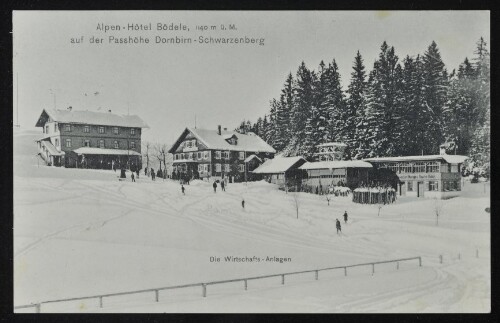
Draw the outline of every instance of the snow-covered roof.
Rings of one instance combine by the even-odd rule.
[[[379,157],[363,159],[364,161],[371,162],[389,162],[410,161],[422,161],[437,160],[442,159],[449,163],[455,164],[462,163],[469,157],[461,155],[450,155],[444,154],[442,155],[432,155],[412,156],[390,157]]]
[[[301,166],[300,169],[308,170],[315,169],[328,169],[351,168],[371,168],[373,167],[370,163],[359,160],[344,160],[346,161],[340,160],[342,161],[328,161],[312,162],[308,162]]]
[[[51,155],[55,156],[59,156],[64,155],[64,152],[59,152],[52,143],[48,140],[41,140],[41,144],[46,147],[46,148]]]
[[[56,122],[64,123],[83,124],[127,127],[148,128],[150,127],[137,115],[120,115],[109,112],[101,112],[82,110],[62,110],[58,109],[52,110],[46,110],[44,109],[36,125],[38,127],[43,126],[49,116]]]
[[[169,153],[174,153],[177,148],[189,131],[204,145],[209,149],[232,151],[265,152],[276,153],[275,149],[268,144],[258,136],[242,134],[230,131],[222,131],[220,136],[217,130],[186,128],[174,145],[170,148]],[[236,146],[229,144],[225,139],[233,136],[234,135],[238,138]]]
[[[307,161],[302,157],[298,156],[296,157],[276,157],[272,159],[267,160],[261,165],[253,171],[253,173],[264,174],[271,174],[282,173],[287,171],[298,163],[302,164]]]
[[[259,157],[254,154],[253,154],[249,156],[244,160],[245,163],[250,162],[253,158],[257,158],[260,162],[262,161]]]
[[[141,156],[141,154],[135,151],[130,150],[110,149],[105,148],[89,147],[83,147],[76,149],[73,151],[79,155],[83,154],[86,155],[126,155],[137,156]]]

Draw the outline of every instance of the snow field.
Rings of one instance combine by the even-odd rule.
[[[349,196],[333,198],[329,207],[324,196],[298,193],[300,219],[296,219],[292,192],[288,194],[265,182],[229,184],[225,192],[214,193],[210,183],[193,181],[183,196],[177,182],[158,179],[154,182],[141,174],[137,182],[119,181],[113,171],[70,169],[39,166],[31,156],[36,148],[29,132],[14,133],[14,304],[20,305],[49,300],[247,277],[418,256],[423,256],[423,267],[418,268],[418,262],[401,263],[398,271],[395,264],[377,265],[372,277],[371,267],[349,268],[347,277],[340,271],[320,272],[319,281],[314,281],[314,273],[287,276],[284,287],[278,277],[249,282],[245,292],[242,282],[207,287],[207,298],[201,298],[201,287],[160,292],[160,303],[154,303],[154,292],[104,299],[104,309],[98,309],[98,299],[62,304],[44,304],[42,312],[373,312],[486,312],[490,310],[490,215],[483,210],[489,206],[489,185],[466,183],[462,197],[441,201],[400,198],[395,204],[379,207],[352,203]],[[209,262],[212,256],[289,257],[293,260],[287,263],[263,262]],[[436,203],[443,203],[438,227],[435,216]],[[342,222],[342,234],[336,235],[335,218]],[[344,224],[342,215],[347,209],[349,222]],[[439,254],[444,254],[444,264],[439,264]],[[481,256],[475,259],[476,248]],[[244,197],[245,209],[240,206]]]

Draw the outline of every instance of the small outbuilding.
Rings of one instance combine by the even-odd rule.
[[[303,176],[303,171],[299,168],[307,161],[302,157],[299,156],[295,157],[276,157],[272,159],[269,159],[253,171],[253,173],[262,175],[266,181],[283,186],[287,185],[287,186],[299,184],[302,180]]]
[[[320,187],[325,189],[330,186],[346,186],[352,189],[358,187],[361,182],[368,182],[369,178],[369,172],[373,167],[370,163],[358,160],[333,160],[331,161],[308,162],[298,168],[307,172],[307,177],[304,181],[305,185],[313,188]]]

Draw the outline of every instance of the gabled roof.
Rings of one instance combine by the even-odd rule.
[[[378,157],[363,159],[364,161],[371,162],[388,162],[409,161],[418,161],[441,160],[445,160],[446,162],[455,164],[458,163],[463,163],[469,157],[461,155],[450,155],[445,154],[441,155],[432,155],[412,156],[390,157]]]
[[[370,163],[359,160],[342,160],[338,161],[328,161],[312,162],[308,162],[301,166],[300,169],[308,170],[315,169],[328,169],[351,168],[371,168],[373,167]]]
[[[254,154],[253,154],[249,156],[244,160],[245,163],[249,162],[253,159],[256,158],[259,162],[263,162],[262,161],[259,157]]]
[[[138,115],[120,115],[109,112],[100,112],[84,110],[62,110],[58,109],[54,110],[46,110],[44,109],[37,122],[35,127],[42,127],[49,117],[53,119],[54,121],[62,123],[83,124],[95,125],[112,126],[126,127],[149,128],[149,127]]]
[[[306,162],[305,158],[298,156],[294,157],[276,157],[272,159],[269,159],[253,171],[253,173],[262,174],[270,174],[283,173],[294,167],[300,166]]]
[[[222,131],[220,136],[217,130],[195,129],[187,127],[180,136],[172,147],[169,149],[169,153],[175,153],[175,151],[189,132],[204,145],[209,149],[212,149],[224,151],[237,151],[260,152],[274,153],[277,151],[258,136],[242,134],[230,131]],[[236,145],[231,145],[224,139],[229,137],[236,136],[238,140]]]

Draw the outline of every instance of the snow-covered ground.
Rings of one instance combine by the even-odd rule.
[[[382,206],[353,204],[350,197],[334,197],[328,206],[325,197],[304,193],[286,194],[273,185],[263,182],[229,184],[225,192],[214,193],[211,184],[197,181],[185,186],[186,194],[182,195],[179,183],[161,179],[154,182],[141,174],[137,182],[119,181],[114,171],[54,168],[37,164],[35,139],[39,132],[15,129],[14,134],[14,300],[15,306],[50,300],[245,277],[418,256],[422,256],[423,266],[418,268],[418,261],[403,263],[397,271],[394,264],[379,265],[374,276],[370,267],[352,268],[345,278],[343,271],[321,272],[317,282],[312,273],[288,277],[284,286],[279,277],[249,282],[248,291],[243,290],[242,282],[208,286],[206,298],[201,298],[201,287],[162,291],[158,303],[154,302],[154,294],[150,293],[104,299],[104,307],[100,310],[97,299],[44,305],[41,312],[489,312],[491,295],[490,262],[490,214],[484,210],[490,206],[489,183],[464,184],[462,197],[441,201],[401,197],[394,205]],[[291,258],[291,262],[224,262],[224,256]],[[336,235],[335,218],[342,220],[342,234]],[[347,209],[349,222],[344,224],[342,215]],[[437,226],[435,209],[442,209]],[[221,262],[210,262],[211,257],[221,257]],[[299,204],[298,220],[295,208],[295,197]],[[439,254],[444,255],[443,264],[439,263]],[[245,199],[245,210],[240,206]]]

